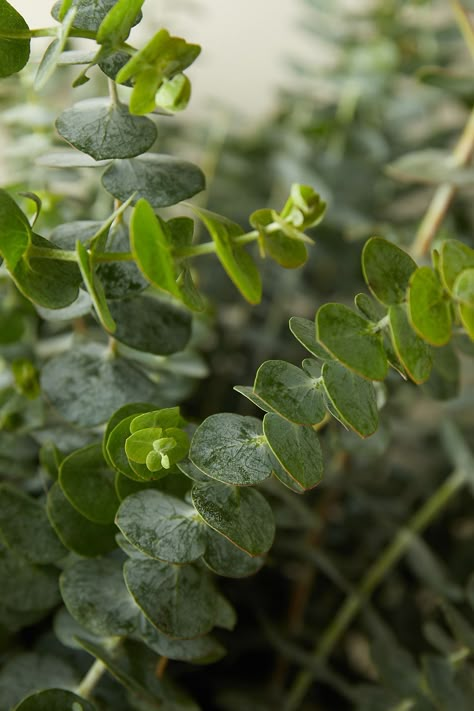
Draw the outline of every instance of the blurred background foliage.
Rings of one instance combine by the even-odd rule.
[[[376,233],[408,248],[439,181],[429,164],[416,179],[387,166],[411,151],[451,149],[462,131],[474,99],[474,84],[468,51],[453,17],[454,2],[378,0],[351,11],[339,0],[300,0],[300,30],[326,52],[304,65],[291,59],[295,81],[279,95],[277,110],[269,120],[240,130],[239,118],[221,102],[210,108],[208,120],[193,124],[163,117],[160,123],[159,149],[195,160],[207,174],[209,190],[198,202],[246,226],[249,213],[265,204],[280,209],[293,181],[317,188],[329,205],[326,218],[314,233],[316,243],[304,268],[286,271],[266,260],[263,303],[254,310],[244,304],[214,259],[199,264],[199,283],[211,303],[204,317],[197,321],[190,351],[149,363],[163,389],[165,404],[183,402],[184,413],[198,421],[218,411],[256,414],[251,404],[231,389],[236,384],[250,384],[261,361],[275,357],[298,363],[306,354],[287,329],[290,315],[312,318],[319,305],[333,299],[348,303],[361,288],[360,253],[365,240]],[[299,670],[304,669],[316,683],[298,708],[319,711],[434,711],[468,711],[474,707],[474,578],[474,522],[471,493],[456,496],[422,537],[414,536],[407,556],[384,578],[360,616],[339,637],[329,660],[316,664],[310,653],[344,601],[414,512],[435,491],[473,445],[474,380],[469,358],[462,359],[460,394],[444,402],[431,399],[428,386],[419,389],[392,373],[379,396],[386,399],[379,433],[363,442],[333,421],[323,433],[327,472],[320,487],[301,498],[268,485],[278,524],[278,537],[265,569],[255,578],[221,584],[240,614],[238,627],[226,640],[230,654],[213,668],[174,664],[170,672],[183,682],[206,711],[270,710],[283,707],[282,699]],[[0,279],[0,464],[5,480],[23,478],[27,489],[40,490],[51,451],[45,444],[52,438],[63,453],[90,441],[91,433],[62,424],[35,393],[35,368],[47,357],[94,333],[93,320],[57,321],[44,321],[5,279]],[[0,86],[6,188],[15,191],[34,190],[44,202],[40,220],[43,233],[68,220],[100,218],[111,207],[92,170],[47,171],[31,161],[59,142],[53,128],[55,116],[71,99],[67,72],[58,73],[40,98],[34,94],[29,70]],[[457,193],[436,239],[457,238],[473,246],[474,188],[469,181]],[[61,655],[44,622],[0,620],[2,645],[14,644],[18,651],[47,649]],[[15,380],[9,363],[26,359],[32,367]],[[456,421],[464,436],[462,444],[445,424]],[[75,664],[85,665],[79,652],[70,654]],[[37,468],[39,447],[44,467]],[[128,708],[117,698],[115,709]]]

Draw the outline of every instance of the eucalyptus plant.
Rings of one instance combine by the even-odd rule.
[[[200,665],[220,660],[225,652],[218,629],[233,630],[237,612],[218,586],[216,577],[235,579],[251,576],[272,560],[279,500],[300,512],[303,526],[314,526],[314,516],[292,496],[312,490],[323,479],[323,451],[331,457],[332,417],[365,440],[376,432],[385,398],[383,382],[394,376],[428,386],[433,395],[447,400],[458,392],[459,350],[471,351],[474,338],[474,250],[455,238],[431,245],[458,184],[465,185],[474,138],[472,114],[454,155],[423,221],[423,228],[409,251],[382,237],[371,237],[362,249],[362,272],[368,292],[355,295],[355,311],[343,302],[320,305],[314,321],[296,316],[290,320],[290,331],[309,354],[300,368],[282,359],[263,362],[252,385],[235,388],[265,413],[263,419],[230,413],[213,414],[197,425],[182,414],[172,368],[209,310],[194,259],[214,253],[233,284],[251,305],[260,302],[262,280],[248,244],[286,269],[302,266],[308,258],[306,230],[320,224],[326,202],[309,186],[294,183],[283,209],[254,209],[249,219],[251,230],[189,201],[204,188],[204,175],[195,164],[156,152],[156,116],[185,109],[192,89],[186,72],[201,50],[161,28],[141,50],[127,43],[131,28],[140,21],[143,0],[63,0],[51,9],[57,26],[32,31],[9,2],[0,0],[0,64],[5,77],[22,70],[28,62],[30,40],[38,35],[54,37],[36,72],[35,87],[41,89],[60,65],[83,66],[72,85],[82,87],[97,70],[108,77],[109,97],[84,99],[63,111],[56,121],[57,134],[70,145],[42,156],[40,165],[69,173],[83,167],[105,169],[100,179],[111,206],[105,218],[59,223],[46,238],[39,234],[42,204],[38,194],[0,191],[0,251],[5,295],[0,339],[7,367],[1,403],[6,482],[1,485],[0,515],[2,599],[0,623],[5,639],[54,615],[53,630],[62,651],[51,657],[28,652],[13,657],[0,674],[6,707],[20,710],[83,709],[188,709],[199,708],[166,671],[169,659]],[[446,653],[424,657],[422,673],[394,644],[388,645],[405,678],[379,664],[389,690],[360,688],[355,695],[326,664],[351,621],[389,570],[427,527],[472,477],[472,456],[457,427],[446,425],[443,435],[454,469],[379,554],[354,590],[324,558],[318,562],[348,595],[310,654],[295,652],[301,667],[283,705],[289,710],[299,708],[315,676],[321,676],[361,708],[436,709],[453,702],[465,709],[474,695],[468,679],[473,632],[461,613],[449,602],[442,603],[449,633],[438,644]],[[8,471],[11,447],[26,445],[24,466]],[[211,242],[197,242],[192,212],[209,233]],[[374,635],[381,647],[388,642],[385,627],[375,618]],[[74,37],[91,41],[92,51],[68,49]],[[463,598],[452,596],[472,602],[472,579]],[[183,204],[184,216],[165,209]],[[474,33],[461,22],[472,48]],[[49,336],[37,345],[34,330]],[[110,683],[106,670],[127,692]],[[421,261],[431,250],[431,266]],[[88,654],[96,661],[84,668]]]

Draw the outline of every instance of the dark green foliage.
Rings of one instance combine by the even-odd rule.
[[[21,104],[23,85],[5,83],[4,101],[17,102],[2,125],[15,147],[16,164],[0,197],[0,579],[0,645],[14,653],[0,672],[0,705],[28,711],[196,710],[200,707],[174,683],[189,685],[205,709],[311,709],[404,711],[467,710],[473,706],[472,659],[474,644],[470,499],[456,494],[472,489],[469,370],[474,330],[474,250],[467,244],[473,216],[463,192],[471,185],[472,115],[452,155],[442,147],[454,142],[458,122],[472,98],[461,63],[463,57],[443,16],[431,28],[422,1],[409,14],[401,1],[377,2],[341,23],[338,2],[307,1],[316,29],[343,49],[345,56],[318,73],[328,87],[285,99],[265,134],[244,144],[232,135],[215,139],[210,120],[189,152],[217,174],[198,204],[178,205],[205,190],[205,177],[198,165],[171,154],[180,129],[158,114],[185,109],[192,91],[187,73],[201,48],[160,28],[142,49],[129,45],[130,30],[141,20],[142,0],[63,0],[52,7],[57,26],[32,32],[10,4],[0,0],[0,77],[13,75],[27,64],[31,37],[47,35],[53,39],[39,64],[33,86],[65,96],[62,66],[81,66],[73,87],[106,74],[110,96],[86,99],[62,109],[55,129],[72,147],[58,150],[39,103]],[[167,659],[202,665],[221,660],[227,645],[233,654],[216,671],[191,673],[183,663],[165,670]],[[462,0],[450,3],[471,48],[470,16]],[[235,372],[254,385],[235,387],[248,401],[226,401]],[[414,238],[417,221],[431,185],[439,187]],[[193,389],[209,371],[199,350],[210,351],[211,377],[194,398]],[[243,300],[231,304],[228,287],[259,308],[252,317]],[[443,90],[451,91],[450,111],[438,111]],[[398,188],[392,178],[426,187]],[[74,49],[75,37],[89,42],[89,49]],[[429,405],[423,393],[450,403]],[[253,404],[262,410],[259,417],[246,415]],[[452,212],[438,231],[451,201]],[[291,340],[283,324],[290,318]],[[361,294],[360,270],[367,289]]]

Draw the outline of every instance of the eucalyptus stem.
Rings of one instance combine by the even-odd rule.
[[[96,659],[76,689],[75,693],[85,699],[90,699],[93,692],[106,670],[106,667],[100,659]]]
[[[412,256],[416,259],[424,256],[429,250],[454,196],[456,188],[450,183],[440,184],[436,191],[419,227],[411,248]],[[474,148],[474,110],[473,108],[462,134],[453,152],[452,158],[455,165],[462,168],[468,163]]]
[[[315,660],[324,661],[329,657],[349,625],[376,588],[390,570],[402,557],[410,547],[415,535],[423,531],[440,513],[444,509],[451,499],[466,482],[468,477],[468,472],[465,468],[454,470],[451,474],[413,516],[405,527],[401,528],[376,561],[369,569],[359,585],[345,600],[335,617],[322,635],[312,655]],[[305,669],[298,674],[290,690],[283,711],[297,711],[313,681],[314,673],[309,669]]]
[[[42,37],[55,37],[57,36],[60,25],[56,26],[30,30],[0,31],[0,39],[30,39]],[[71,28],[68,33],[69,37],[96,40],[96,32],[81,29]]]
[[[453,12],[458,25],[467,47],[473,59],[474,59],[474,29],[469,17],[467,10],[463,6],[460,0],[451,0],[451,4],[453,8]]]

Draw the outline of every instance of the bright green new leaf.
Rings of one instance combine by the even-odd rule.
[[[426,266],[418,269],[412,274],[408,292],[408,314],[411,325],[421,338],[435,346],[445,345],[451,339],[452,319],[452,313],[450,303],[446,298],[444,290],[437,274],[431,267]]]
[[[254,385],[255,394],[269,405],[271,409],[289,420],[298,424],[317,424],[322,421],[325,415],[325,410],[322,393],[318,381],[311,377],[298,367],[281,360],[271,360],[262,364],[257,372]]]
[[[121,201],[127,200],[132,194],[136,193],[135,203],[142,197],[146,200],[155,208],[161,208],[176,204],[191,197],[205,189],[205,179],[201,170],[193,164],[168,155],[149,153],[136,158],[115,161],[108,167],[103,176],[102,181],[104,188],[116,198]]]
[[[3,543],[17,555],[25,558],[33,563],[42,564],[52,563],[64,557],[67,552],[52,529],[43,504],[10,485],[3,483],[0,487],[0,536]]]
[[[59,482],[63,492],[68,500],[78,512],[91,521],[100,524],[109,524],[113,523],[119,503],[115,490],[114,475],[108,468],[103,456],[101,444],[93,444],[73,452],[62,461],[59,472]]]
[[[389,323],[392,342],[397,356],[409,376],[415,383],[419,384],[425,382],[428,378],[430,374],[432,361],[429,347],[414,331],[409,322],[405,307],[401,305],[397,305],[389,307]]]
[[[297,317],[291,317],[289,321],[289,326],[290,330],[297,340],[313,355],[321,360],[332,360],[333,358],[331,354],[316,341],[316,331],[314,322],[308,319]]]
[[[439,270],[443,283],[450,293],[452,293],[455,282],[460,273],[466,269],[474,268],[474,250],[458,240],[447,240],[442,243],[439,255]]]
[[[282,266],[286,268],[296,268],[304,264],[307,260],[308,255],[306,247],[302,240],[297,240],[287,236],[283,230],[273,231],[267,231],[266,227],[274,222],[274,211],[267,209],[261,209],[256,211],[250,216],[249,221],[252,226],[260,232],[260,243],[264,252]]]
[[[187,106],[191,97],[191,84],[188,78],[181,73],[168,80],[163,81],[155,96],[155,101],[156,105],[168,111],[176,112],[184,110]]]
[[[68,40],[70,32],[73,26],[77,11],[76,7],[71,7],[67,12],[58,29],[56,38],[48,47],[41,61],[36,74],[34,82],[35,91],[41,90],[53,74],[57,66],[60,56],[64,49]]]
[[[239,486],[251,486],[264,480],[271,475],[271,464],[267,447],[262,432],[262,425],[259,419],[228,413],[209,416],[198,428],[193,436],[189,455],[192,462],[203,472],[208,476],[222,482]]]
[[[263,429],[267,442],[277,460],[288,474],[292,478],[304,489],[308,490],[316,486],[322,478],[323,468],[322,452],[317,433],[309,426],[290,423],[279,415],[273,413],[269,413],[264,416]]]
[[[117,525],[127,540],[146,555],[165,562],[182,564],[191,562],[202,556],[206,549],[206,528],[202,523],[193,508],[179,499],[155,490],[145,490],[127,497],[122,503],[117,513],[116,521]]]
[[[172,407],[159,410],[155,410],[138,415],[135,417],[130,426],[130,432],[135,433],[146,428],[158,427],[163,428],[180,427],[185,424],[185,420],[181,417],[179,407]]]
[[[140,19],[141,15],[140,10],[145,0],[117,0],[102,21],[97,31],[96,39],[97,43],[110,47],[118,47],[127,39],[132,28]]]
[[[387,376],[388,364],[383,345],[382,334],[373,331],[373,324],[344,305],[335,303],[327,303],[318,310],[316,317],[317,339],[332,355],[344,365],[369,380],[382,380]]]
[[[139,50],[117,74],[116,81],[122,83],[134,78],[134,86],[130,102],[130,111],[135,114],[144,114],[153,111],[155,107],[155,96],[163,82],[181,73],[192,64],[200,53],[201,49],[198,45],[189,44],[183,39],[170,36],[168,30],[162,29],[155,35],[143,49]]]
[[[194,210],[206,226],[215,244],[218,258],[230,278],[242,294],[250,303],[255,304],[260,302],[262,290],[260,275],[252,258],[243,248],[235,244],[235,238],[245,233],[240,226],[224,217],[212,212],[193,206]]]
[[[131,466],[125,450],[125,445],[126,441],[130,435],[130,425],[134,418],[133,414],[121,420],[109,433],[106,442],[107,458],[112,465],[114,469],[129,478],[136,481],[145,481],[144,477],[138,475]]]
[[[70,691],[59,689],[49,689],[40,691],[34,693],[23,700],[15,707],[15,711],[64,711],[67,709],[73,711],[96,711],[96,708],[90,702]]]
[[[471,340],[474,340],[474,268],[469,268],[461,272],[457,277],[453,286],[453,296],[458,302],[459,313],[463,324]]]
[[[410,277],[417,267],[413,259],[404,251],[392,243],[382,238],[375,237],[368,240],[363,249],[362,256],[362,268],[365,281],[376,298],[382,303],[386,305],[401,303],[406,299],[406,293]]]
[[[371,382],[359,376],[338,363],[330,362],[323,365],[322,374],[324,389],[331,404],[331,413],[345,425],[349,427],[362,437],[367,437],[374,433],[378,425],[378,413],[375,388]]]
[[[160,632],[176,639],[192,639],[207,634],[214,625],[216,616],[217,595],[209,577],[204,571],[191,565],[177,566],[153,560],[142,560],[134,559],[126,562],[124,569],[125,582],[132,596],[145,615]]]
[[[224,577],[237,578],[247,577],[256,573],[260,570],[265,561],[263,557],[255,556],[251,556],[246,552],[236,546],[227,538],[219,533],[208,527],[207,530],[207,547],[203,559],[206,565],[216,574]]]
[[[9,270],[13,271],[16,267],[25,253],[31,241],[32,233],[28,219],[20,209],[17,204],[6,191],[0,189],[0,255],[4,260]]]
[[[214,482],[195,484],[192,490],[192,497],[194,506],[206,524],[223,536],[236,546],[251,556],[260,556],[266,553],[272,545],[275,533],[275,523],[271,507],[263,496],[255,488],[245,488],[226,485]]]
[[[154,122],[145,117],[135,116],[130,114],[126,105],[121,103],[111,103],[108,99],[100,98],[94,98],[79,102],[63,112],[56,121],[56,127],[60,135],[74,147],[90,155],[96,160],[121,159],[134,157],[149,150],[157,138],[157,130]]]
[[[79,266],[85,285],[90,296],[98,319],[105,330],[110,333],[114,333],[116,326],[109,309],[105,296],[104,290],[93,265],[91,256],[82,243],[78,240],[76,244],[76,250]]]
[[[135,206],[132,216],[130,226],[131,246],[134,258],[145,277],[155,286],[179,298],[180,291],[176,281],[175,266],[172,251],[171,239],[166,223],[155,215],[153,208],[145,199],[140,199]]]
[[[110,435],[117,425],[121,423],[126,418],[154,410],[155,406],[148,403],[130,403],[120,408],[112,415],[107,423],[104,433],[102,443],[103,454],[106,461],[109,465],[113,467],[113,464],[107,452],[107,443]],[[130,429],[128,429],[128,433],[130,433]]]
[[[30,40],[28,36],[29,28],[26,22],[10,3],[5,0],[0,0],[0,24],[2,35],[0,42],[0,78],[7,77],[19,71],[27,64],[30,54]],[[25,32],[25,38],[8,38],[9,33],[15,34]]]
[[[294,183],[291,187],[290,195],[280,215],[282,219],[286,220],[302,231],[315,226],[323,219],[326,209],[326,203],[322,200],[320,196],[311,186]]]
[[[94,557],[102,555],[116,548],[115,535],[118,529],[113,525],[103,525],[92,522],[80,514],[69,502],[62,491],[60,485],[56,482],[51,488],[48,494],[47,505],[48,516],[53,527],[63,544],[70,550],[82,556],[89,557]]]
[[[121,563],[117,560],[102,558],[95,560],[79,560],[66,568],[61,575],[60,580],[61,594],[67,609],[74,619],[87,630],[95,635],[107,637],[129,635],[135,632],[139,625],[140,611],[127,589],[124,580]]]

